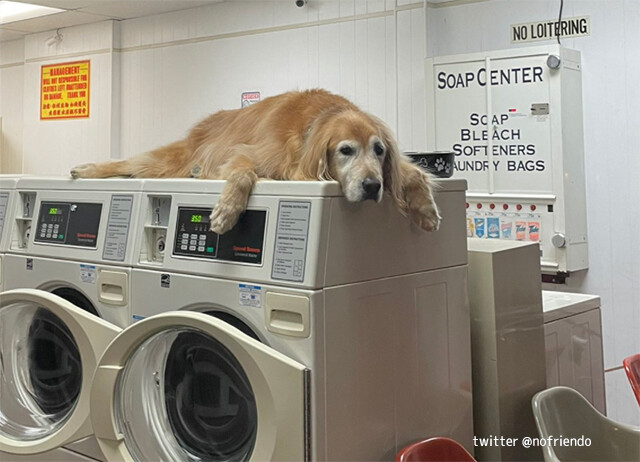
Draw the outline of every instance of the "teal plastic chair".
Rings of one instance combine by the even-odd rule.
[[[548,440],[548,437],[561,438],[590,439],[590,445],[562,445],[558,443],[541,447],[545,462],[592,461],[631,461],[636,462],[640,461],[640,429],[613,421],[600,413],[578,392],[570,388],[558,386],[537,393],[532,400],[533,412],[540,437]]]

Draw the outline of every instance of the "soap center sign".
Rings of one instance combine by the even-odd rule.
[[[454,151],[456,176],[467,178],[469,191],[487,191],[490,176],[495,191],[510,192],[548,192],[551,188],[551,157],[549,86],[549,69],[541,57],[527,57],[516,59],[492,59],[488,67],[485,61],[458,62],[436,65],[433,74],[433,97],[435,101],[435,126],[436,150]]]
[[[41,66],[40,120],[89,118],[90,78],[90,60],[72,62]]]

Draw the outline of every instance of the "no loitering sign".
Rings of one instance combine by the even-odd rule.
[[[563,19],[560,23],[556,20],[551,20],[511,25],[511,43],[521,43],[555,39],[558,35],[563,38],[586,36],[590,35],[590,16],[582,16]]]

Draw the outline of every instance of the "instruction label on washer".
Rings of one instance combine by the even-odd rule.
[[[0,193],[0,239],[2,236],[7,208],[8,205],[9,193]]]
[[[272,279],[285,280],[299,282],[303,281],[306,256],[311,203],[307,202],[281,201],[279,205],[272,272]]]
[[[95,284],[96,278],[96,267],[93,265],[80,264],[80,280],[86,283]]]
[[[129,228],[133,202],[133,196],[129,195],[114,195],[111,199],[111,203],[108,218],[106,234],[104,244],[103,259],[113,261],[124,261],[126,253],[128,232]]]
[[[262,306],[261,298],[262,294],[261,286],[257,286],[244,284],[238,284],[239,294],[239,306],[247,306],[257,308],[261,308]]]

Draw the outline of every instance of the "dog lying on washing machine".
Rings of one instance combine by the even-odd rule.
[[[222,179],[227,181],[220,198],[211,215],[211,230],[222,235],[233,227],[246,207],[252,187],[260,179],[291,180],[338,180],[347,201],[356,202],[370,199],[380,203],[386,190],[398,209],[426,231],[438,230],[441,218],[432,193],[433,184],[429,174],[412,164],[399,150],[389,128],[378,118],[361,110],[345,98],[319,89],[300,92],[290,92],[269,98],[242,109],[220,111],[209,116],[194,127],[186,138],[155,150],[125,160],[94,164],[84,164],[71,169],[72,178],[103,178],[121,176],[144,178],[164,178],[195,177],[206,179]]]

